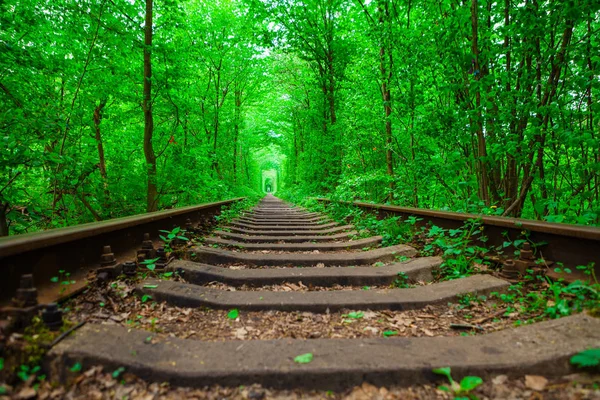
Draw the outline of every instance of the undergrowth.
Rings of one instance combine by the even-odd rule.
[[[409,244],[419,250],[421,256],[441,256],[443,261],[435,277],[439,281],[463,278],[478,273],[492,273],[500,268],[499,257],[517,258],[524,244],[528,243],[533,251],[534,257],[538,255],[538,249],[546,243],[533,241],[528,230],[521,230],[519,237],[511,238],[507,231],[503,233],[503,243],[496,246],[489,245],[484,227],[479,219],[468,219],[459,229],[447,229],[431,224],[423,224],[423,219],[412,216],[404,220],[398,216],[378,218],[376,214],[349,204],[339,203],[323,203],[310,198],[302,201],[290,199],[313,211],[327,214],[335,221],[342,224],[353,224],[358,232],[358,237],[383,236],[382,246]],[[536,267],[529,269],[519,283],[512,285],[506,293],[492,293],[490,297],[506,308],[506,315],[516,312],[524,318],[518,324],[546,318],[558,318],[587,310],[593,315],[600,317],[600,286],[594,272],[594,264],[575,267],[587,276],[587,279],[568,283],[573,279],[565,279],[572,271],[558,263],[555,272],[560,273],[564,278],[554,279],[546,276],[547,267],[543,259],[539,258],[535,261]],[[393,285],[399,288],[407,287],[405,281],[399,277]],[[464,308],[472,302],[480,299],[465,297],[461,303]]]
[[[225,224],[238,217],[245,211],[254,206],[260,201],[260,197],[252,196],[254,197],[246,197],[244,200],[238,201],[229,205],[222,207],[220,214],[215,216],[215,220],[220,224]]]

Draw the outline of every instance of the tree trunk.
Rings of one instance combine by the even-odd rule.
[[[143,105],[145,125],[144,130],[144,152],[147,168],[147,212],[157,211],[157,198],[158,196],[156,178],[157,178],[156,157],[153,147],[152,140],[154,123],[153,121],[151,92],[152,86],[151,52],[152,44],[152,24],[153,0],[146,0],[145,28],[144,65]]]
[[[239,129],[241,110],[241,90],[236,89],[234,94],[235,98],[234,123],[234,129],[233,152],[233,180],[235,184],[237,181],[237,169],[238,147]]]
[[[392,111],[391,104],[391,95],[390,84],[392,76],[392,53],[388,46],[389,40],[387,27],[390,21],[390,17],[389,8],[387,0],[380,0],[378,3],[379,23],[381,31],[381,41],[379,57],[380,61],[381,91],[384,108],[385,134],[385,148],[387,173],[390,179],[389,187],[390,191],[387,198],[393,202],[393,192],[395,187],[394,182],[394,175],[392,147],[392,126],[391,115]]]
[[[0,203],[0,237],[8,236],[9,234],[7,218],[7,212],[9,204],[7,203]]]
[[[97,144],[98,153],[99,159],[99,168],[100,172],[103,182],[105,202],[104,202],[107,207],[110,194],[108,188],[108,181],[104,151],[102,138],[100,128],[100,124],[102,120],[102,111],[106,104],[106,99],[101,100],[99,105],[95,108],[93,116],[95,132],[95,137]]]
[[[483,124],[481,112],[481,92],[478,84],[475,92],[476,102],[476,116],[477,120],[475,121],[477,142],[477,168],[479,184],[479,197],[483,200],[486,205],[489,205],[489,185],[486,161],[487,156],[486,141],[483,131]],[[479,81],[482,75],[479,63],[478,38],[478,0],[472,0],[471,5],[472,41],[473,68],[474,80]]]

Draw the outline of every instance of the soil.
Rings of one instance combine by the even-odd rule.
[[[508,309],[492,300],[474,300],[468,303],[428,306],[421,310],[393,311],[350,310],[322,314],[307,312],[284,312],[278,311],[256,312],[240,312],[238,319],[229,319],[225,310],[182,308],[154,302],[150,299],[144,301],[134,292],[136,280],[114,281],[111,285],[91,288],[65,305],[70,309],[68,318],[74,322],[82,321],[115,324],[149,330],[158,334],[208,341],[296,338],[356,338],[381,337],[384,331],[393,331],[393,336],[450,336],[485,333],[513,327],[525,323],[518,310]],[[298,284],[289,283],[265,287],[270,290],[292,291],[309,289]],[[234,288],[217,282],[208,286],[226,290],[261,290],[258,288]],[[311,290],[357,290],[351,287],[326,288],[315,287]],[[542,316],[528,315],[527,321],[542,320]]]

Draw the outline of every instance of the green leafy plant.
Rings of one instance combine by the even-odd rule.
[[[475,239],[481,242],[487,241],[486,237],[482,235],[483,227],[480,219],[468,219],[460,229],[453,229],[447,230],[434,225],[429,230],[426,236],[432,241],[425,245],[423,251],[427,255],[432,255],[438,248],[442,253],[443,261],[440,267],[440,276],[442,280],[457,279],[469,276],[473,273],[473,265],[476,263],[482,263],[483,259],[481,256],[489,251],[484,247],[473,244]]]
[[[72,372],[80,372],[82,369],[82,364],[78,362],[76,362],[69,370]]]
[[[166,251],[172,251],[172,246],[173,242],[177,239],[187,242],[189,239],[183,235],[186,231],[178,227],[174,227],[171,231],[167,230],[159,230],[167,235],[158,235],[164,243]]]
[[[156,262],[160,260],[160,258],[155,258],[153,259],[144,260],[139,263],[143,265],[150,271],[155,271],[156,267]]]
[[[347,314],[343,314],[342,317],[351,319],[349,320],[345,320],[345,322],[351,322],[351,320],[354,320],[361,319],[364,317],[364,313],[362,312],[351,312]]]
[[[599,284],[595,272],[595,264],[596,263],[592,262],[586,265],[580,265],[576,267],[576,269],[582,271],[584,274],[589,276],[592,284]]]
[[[303,364],[310,363],[313,359],[313,354],[311,353],[304,353],[306,354],[302,354],[295,357],[294,360],[295,363]]]
[[[548,284],[547,296],[552,299],[548,304],[545,313],[552,318],[557,318],[570,315],[574,312],[579,312],[587,308],[592,309],[598,307],[598,302],[600,299],[599,290],[600,288],[598,284],[592,284],[578,280],[569,284],[565,284],[563,280],[554,281],[546,277]]]
[[[442,368],[437,368],[432,370],[434,373],[445,376],[449,382],[450,386],[443,385],[439,387],[439,389],[453,394],[456,400],[470,399],[474,400],[479,398],[471,393],[471,392],[483,383],[483,381],[480,377],[474,376],[465,376],[460,382],[456,382],[451,375],[451,367],[444,367]]]
[[[59,283],[60,285],[60,289],[59,293],[62,295],[65,291],[66,292],[69,286],[74,284],[77,282],[74,280],[70,279],[71,274],[70,273],[65,271],[66,270],[59,270],[59,275],[51,278],[50,281],[54,283]]]
[[[28,365],[23,364],[19,368],[16,374],[20,379],[24,382],[30,379],[30,377],[37,374],[41,369],[40,365],[36,365],[31,367]]]
[[[413,287],[409,282],[409,278],[406,273],[402,272],[397,273],[397,277],[394,281],[392,285],[393,287],[398,288],[409,288]]]
[[[229,311],[227,315],[228,318],[234,320],[238,318],[239,316],[239,310],[237,309],[233,309]]]
[[[122,374],[124,371],[125,373],[125,367],[119,367],[114,371],[112,372],[112,376],[114,379],[118,379]]]
[[[594,368],[600,371],[600,348],[592,348],[581,352],[571,357],[570,363],[580,368]]]

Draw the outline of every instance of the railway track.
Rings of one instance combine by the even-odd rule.
[[[574,372],[568,360],[575,354],[600,345],[600,319],[582,313],[554,320],[545,320],[512,329],[518,317],[498,300],[502,294],[510,294],[510,282],[493,272],[447,281],[435,281],[436,272],[443,260],[439,257],[421,257],[414,247],[404,244],[382,248],[380,236],[357,238],[353,225],[339,225],[321,214],[308,212],[269,195],[255,208],[209,235],[200,231],[188,245],[172,243],[171,257],[161,259],[153,253],[156,243],[146,242],[137,266],[123,263],[139,252],[130,246],[119,247],[118,257],[97,273],[95,283],[67,303],[72,312],[66,317],[77,330],[53,346],[45,357],[45,366],[52,379],[71,383],[79,373],[101,365],[108,374],[102,379],[118,378],[127,372],[144,380],[121,382],[138,393],[151,392],[151,382],[168,382],[174,386],[201,388],[205,392],[243,398],[287,397],[306,394],[322,397],[331,393],[361,395],[366,397],[433,398],[443,395],[431,385],[441,380],[432,369],[451,366],[454,376],[476,375],[485,381],[485,392],[489,397],[510,398],[510,386],[492,382],[519,382],[527,376],[557,378]],[[196,211],[196,222],[226,203],[216,203]],[[105,245],[107,236],[93,239],[93,243]],[[183,213],[178,221],[194,226]],[[124,226],[119,238],[132,237]],[[83,379],[94,380],[101,373],[97,371]],[[136,228],[143,235],[148,226]],[[564,396],[573,394],[565,388]]]

